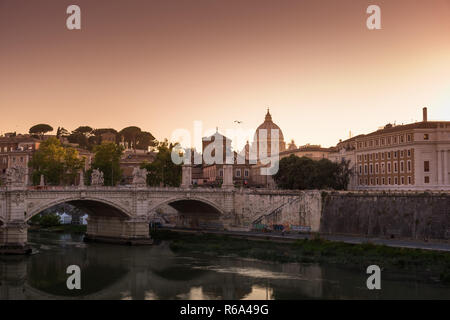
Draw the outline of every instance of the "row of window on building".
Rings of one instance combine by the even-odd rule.
[[[359,180],[359,184],[362,185],[393,185],[391,184],[398,185],[399,180],[401,185],[405,185],[406,180],[408,185],[412,185],[413,181],[411,176],[407,176],[405,181],[405,179],[404,175],[400,177],[385,177],[377,178],[379,177],[373,178],[360,178]],[[429,185],[430,181],[430,177],[428,176],[424,176],[424,183]]]
[[[407,142],[408,143],[413,141],[413,137],[412,134],[399,134],[401,135],[396,135],[392,136],[377,138],[371,140],[367,140],[363,142],[362,141],[358,143],[358,149],[368,148],[382,146],[399,144]],[[429,140],[429,134],[424,134],[424,140]]]
[[[405,160],[390,162],[377,163],[373,164],[373,163],[361,165],[363,164],[358,164],[358,171],[360,175],[384,174],[398,173],[398,172],[402,173],[408,172],[412,172],[412,161],[407,159],[406,164],[406,169],[405,166]],[[429,170],[429,161],[428,163],[428,172]]]
[[[405,184],[412,185],[413,181],[412,176],[406,176],[408,177],[403,176],[399,177],[395,176],[396,177],[391,177],[361,178],[359,180],[359,184],[362,185],[407,185]]]
[[[405,139],[405,134],[400,134],[402,135],[397,135],[393,136],[378,138],[361,142],[358,143],[358,149],[369,148],[383,146],[393,145],[412,142],[413,138],[412,134],[406,134],[406,138]],[[430,139],[430,135],[428,133],[424,133],[422,139],[426,141]]]
[[[2,146],[4,147],[0,147],[0,152],[7,153],[5,152],[22,151],[31,150],[34,149],[30,146],[26,147],[19,147],[15,148],[12,146]]]
[[[242,173],[241,169],[237,169],[235,170],[235,174],[234,176],[239,178],[239,177],[243,176],[241,175]],[[247,178],[249,177],[249,171],[248,169],[244,169],[244,177]],[[219,169],[219,177],[223,177],[223,169]]]
[[[23,163],[24,161],[24,157],[20,156],[22,157],[15,158],[17,157],[12,157],[11,159],[13,164],[14,163],[18,162]],[[7,157],[3,157],[2,160],[2,164],[6,165],[8,163],[8,159]]]
[[[380,152],[361,155],[358,155],[357,158],[358,162],[363,162],[374,161],[383,160],[388,159],[386,160],[401,158],[405,158],[405,154],[408,159],[412,156],[412,149],[407,149],[409,150],[400,150],[394,151]]]

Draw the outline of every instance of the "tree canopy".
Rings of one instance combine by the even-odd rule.
[[[88,126],[81,126],[79,127],[72,132],[75,133],[79,133],[84,135],[87,136],[92,133],[93,129],[92,127]]]
[[[84,162],[84,158],[80,158],[77,149],[64,147],[58,139],[52,137],[42,142],[29,163],[29,167],[33,168],[32,179],[33,184],[35,185],[39,184],[41,175],[44,175],[46,184],[55,185],[59,185],[64,184],[69,185],[75,183],[79,172],[83,167]]]
[[[116,134],[118,133],[117,130],[116,130],[112,128],[97,128],[99,129],[94,129],[92,132],[94,135],[99,136],[105,133],[112,133]]]
[[[74,143],[79,145],[80,147],[85,149],[92,150],[93,146],[89,144],[89,138],[84,134],[80,132],[75,132],[73,131],[67,138],[70,143]]]
[[[45,133],[53,131],[53,127],[47,124],[38,124],[33,126],[29,129],[29,133],[31,134],[38,135],[42,137]]]
[[[57,138],[69,136],[70,134],[68,130],[67,130],[63,127],[58,127],[56,136]]]
[[[158,150],[155,160],[151,163],[144,162],[141,166],[141,168],[146,168],[148,172],[147,179],[147,183],[151,186],[165,186],[178,187],[181,182],[181,165],[174,164],[171,158],[171,152],[175,145],[171,143],[169,144],[167,140],[159,143],[157,148]]]
[[[91,132],[92,134],[88,139],[88,144],[89,144],[91,148],[95,145],[100,145],[102,142],[102,134],[109,133],[116,135],[116,140],[117,140],[117,136],[118,132],[115,129],[111,128],[98,128],[100,129],[95,129]],[[115,141],[115,142],[119,142],[117,141]]]
[[[95,129],[87,125],[83,125],[70,132],[63,127],[58,127],[56,134],[56,138],[66,137],[68,142],[74,144],[78,144],[80,148],[86,149],[92,151],[94,150],[95,146],[102,144],[102,139],[101,135],[105,133],[111,133],[116,134],[116,143],[119,143],[121,140],[125,142],[130,149],[147,150],[151,147],[156,147],[158,143],[153,135],[149,132],[143,131],[138,126],[131,126],[124,128],[119,132],[113,128],[99,128]],[[36,136],[41,139],[42,139],[45,133],[53,131],[53,128],[47,124],[37,124],[29,129],[29,133]]]
[[[98,169],[103,172],[104,178],[104,184],[110,186],[115,185],[121,181],[122,171],[120,167],[120,158],[123,151],[123,147],[118,145],[114,143],[104,143],[97,146],[94,149],[95,154],[92,166],[93,169]]]
[[[123,129],[119,132],[124,141],[128,144],[129,148],[136,149],[147,150],[151,146],[155,146],[156,144],[155,137],[149,132],[143,131],[138,127],[134,126],[130,126]]]
[[[338,163],[332,162],[327,159],[323,159],[316,161],[306,157],[298,157],[292,154],[291,156],[284,158],[279,161],[279,171],[274,175],[274,179],[280,189],[328,189],[343,190],[347,189],[351,170],[348,167],[349,163],[345,161]]]

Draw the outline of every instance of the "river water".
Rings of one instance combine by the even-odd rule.
[[[365,270],[353,269],[331,265],[291,263],[271,263],[229,256],[213,257],[200,254],[176,254],[171,251],[167,242],[152,246],[135,247],[90,243],[84,243],[80,234],[29,233],[29,241],[35,252],[32,256],[0,256],[0,299],[386,299],[450,299],[450,286],[446,287],[429,277],[425,279],[420,270],[403,274],[382,271],[381,290],[367,290]],[[66,284],[67,277],[66,270],[69,265],[78,265],[81,269],[81,290],[68,290]]]

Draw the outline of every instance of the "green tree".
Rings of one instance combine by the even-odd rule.
[[[60,225],[60,217],[55,213],[51,213],[47,214],[43,214],[40,218],[39,221],[39,225],[43,227],[51,227]]]
[[[53,131],[53,127],[47,124],[38,124],[33,126],[29,129],[29,133],[35,135],[39,136],[42,140],[42,138],[45,133]]]
[[[169,144],[167,140],[159,143],[157,148],[158,152],[157,152],[155,160],[151,163],[146,162],[141,165],[141,168],[146,168],[148,172],[147,179],[147,183],[151,186],[165,186],[178,187],[181,182],[181,165],[174,164],[171,158],[171,153],[176,144]]]
[[[41,217],[41,215],[39,214],[35,215],[28,221],[29,224],[34,225],[40,225]]]
[[[66,137],[70,135],[70,133],[66,129],[62,127],[58,127],[56,137],[58,138],[62,137]]]
[[[115,129],[111,128],[98,128],[100,129],[95,129],[91,132],[95,135],[98,136],[100,136],[105,133],[112,133],[116,134],[118,133]]]
[[[123,139],[128,144],[129,148],[135,149],[146,150],[150,147],[156,146],[157,144],[154,136],[149,132],[143,131],[138,127],[134,126],[130,126],[125,128],[120,131],[120,135]]]
[[[85,163],[85,159],[83,156],[81,159],[77,150],[73,148],[64,148],[65,152],[64,154],[63,169],[63,182],[67,185],[75,183],[76,180],[79,173],[83,168]]]
[[[67,138],[70,143],[78,144],[81,148],[84,148],[90,150],[89,147],[88,138],[86,138],[86,136],[80,133],[74,133],[72,132]]]
[[[93,169],[97,169],[103,172],[104,178],[104,184],[109,186],[115,185],[120,181],[122,173],[120,166],[120,158],[123,152],[123,147],[118,145],[114,143],[103,143],[103,144],[96,146],[94,150],[95,154],[94,159],[92,166]]]
[[[93,129],[91,127],[87,126],[81,126],[74,130],[73,130],[71,134],[67,137],[69,142],[72,143],[78,144],[80,147],[88,150],[92,150],[94,145],[90,143],[90,139],[92,136]]]
[[[157,145],[155,138],[150,132],[143,131],[137,136],[136,145],[136,149],[144,150],[148,150],[149,147],[153,147]]]
[[[141,133],[142,132],[140,128],[135,126],[130,126],[121,130],[120,133],[121,137],[123,137],[124,142],[126,142],[130,148],[136,149],[136,146],[138,137]]]
[[[115,129],[111,128],[101,128],[97,129],[94,129],[92,132],[93,135],[89,137],[89,143],[93,145],[99,145],[102,143],[102,139],[101,135],[105,133],[112,133],[116,135],[116,143],[118,142],[117,139],[118,132]]]
[[[76,178],[84,163],[84,158],[80,158],[77,149],[69,148],[64,147],[58,139],[52,137],[42,142],[39,149],[35,153],[28,165],[33,169],[32,178],[33,184],[37,185],[40,181],[40,176],[44,175],[46,183],[51,185],[70,184],[75,183]]]
[[[279,163],[279,169],[277,173],[274,177],[274,179],[278,186],[283,189],[306,189],[313,184],[312,178],[315,174],[314,172],[316,169],[312,160],[308,158],[304,157],[300,158],[293,155],[282,159]]]
[[[341,163],[339,165],[337,172],[335,173],[336,183],[336,189],[347,190],[350,179],[352,177],[353,173],[352,169],[350,167],[350,160],[346,160],[342,159]]]
[[[81,126],[79,127],[72,132],[76,133],[80,133],[86,136],[88,136],[93,132],[93,128],[89,126]]]
[[[300,158],[292,154],[291,156],[284,158],[279,161],[279,171],[274,175],[274,179],[280,189],[328,189],[330,188],[338,190],[347,189],[349,178],[351,172],[348,166],[348,162],[334,163],[327,159],[323,159],[316,161],[306,157],[302,157]]]

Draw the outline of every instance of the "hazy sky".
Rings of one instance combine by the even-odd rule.
[[[0,0],[0,132],[17,131],[26,133],[31,125],[42,122],[72,130],[81,125],[121,128],[134,124],[153,133],[158,140],[169,136],[177,128],[193,129],[193,120],[203,120],[204,129],[255,128],[264,120],[266,108],[270,107],[273,119],[282,129],[287,142],[293,138],[297,144],[309,143],[330,146],[348,137],[350,129],[353,134],[368,133],[389,122],[405,123],[421,119],[421,107],[428,106],[430,120],[450,120],[450,0],[371,0],[115,0]],[[79,32],[66,29],[66,9],[71,3],[81,6],[82,28]],[[366,8],[370,3],[381,6],[382,30],[369,31],[366,27]],[[244,121],[240,125],[234,124],[234,120]]]

